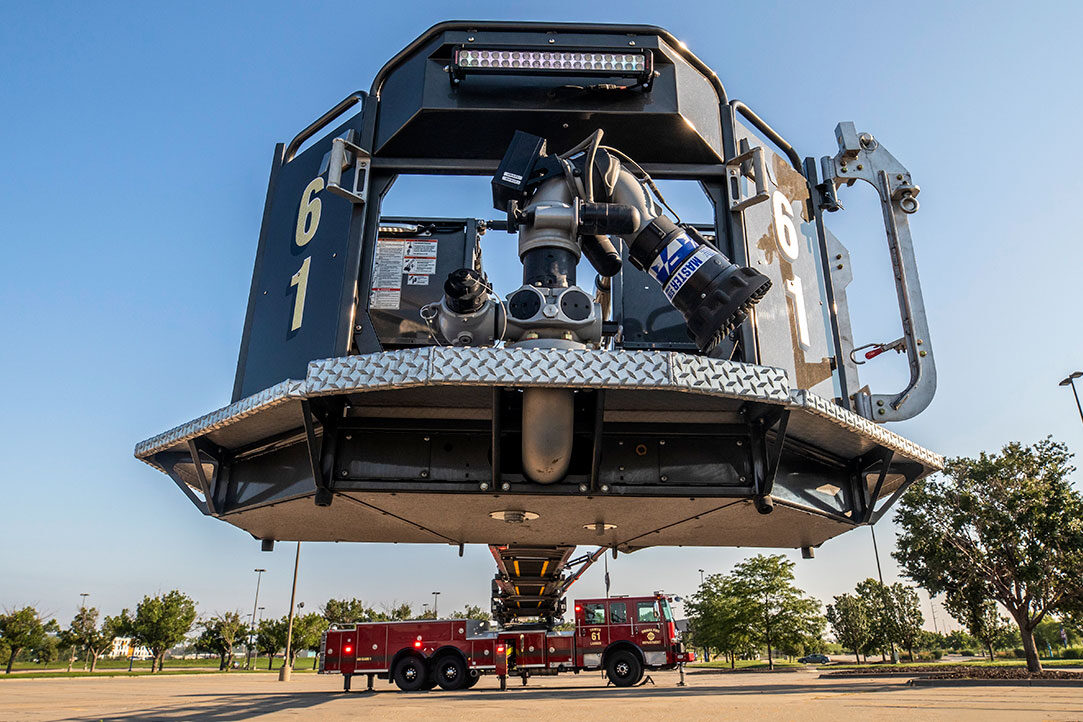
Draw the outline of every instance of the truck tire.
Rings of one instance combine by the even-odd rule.
[[[607,661],[606,669],[609,680],[617,687],[629,687],[635,685],[643,676],[643,667],[636,655],[628,650],[622,649],[614,652]]]
[[[425,688],[429,681],[427,667],[422,659],[412,656],[407,656],[399,661],[394,668],[393,677],[395,684],[404,692],[418,691]]]
[[[472,688],[477,685],[481,678],[481,674],[475,675],[471,675],[467,674],[467,681],[464,688],[468,689]]]
[[[454,691],[466,688],[470,678],[466,665],[460,656],[453,654],[447,654],[437,659],[433,667],[434,677],[441,688],[448,691]]]

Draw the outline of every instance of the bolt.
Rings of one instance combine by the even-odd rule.
[[[746,481],[746,477],[744,476],[740,476],[739,479],[740,482],[744,482]]]
[[[842,258],[842,254],[837,254],[836,256],[836,260],[841,260]]]
[[[857,170],[859,170],[859,171],[863,169],[863,165],[862,164],[858,164],[857,166]]]
[[[743,445],[743,441],[739,440],[736,443],[738,447],[744,446]]]
[[[622,465],[618,467],[619,472],[620,471],[624,471],[625,469],[626,468]]]
[[[924,350],[922,350],[918,352],[920,357],[925,357],[927,354],[928,353]]]
[[[348,472],[346,469],[342,469],[340,472],[340,476],[343,477],[344,477],[348,476]]]
[[[506,482],[504,482],[501,487],[503,491],[509,491],[511,487],[510,483]]]
[[[354,326],[355,330],[355,331],[359,332],[363,330],[363,326],[360,324],[358,324]]]
[[[428,478],[429,474],[428,470],[422,470],[419,475],[423,478]]]
[[[844,164],[840,169],[842,173],[846,173],[847,172],[847,168]]]
[[[423,439],[423,441],[428,442],[430,441],[430,437],[428,436],[424,436]]]
[[[489,490],[489,484],[486,482],[482,482],[479,486],[480,490],[485,491]]]
[[[836,268],[839,270],[842,270],[844,266],[842,265],[844,264],[837,264]]]
[[[884,405],[884,401],[882,400],[878,400],[877,403],[878,406],[882,406]]]
[[[896,177],[897,180],[901,181],[903,178],[904,177],[900,174],[899,173]]]
[[[548,41],[548,43],[552,44],[555,43],[555,39],[553,38],[549,38]]]
[[[666,475],[661,475],[660,479],[663,483],[664,482],[668,481],[668,476]]]
[[[922,345],[923,343],[923,339],[920,339],[920,338],[916,340],[916,344],[918,345]]]
[[[886,413],[885,409],[881,408],[878,410],[878,414],[883,415]]]
[[[567,123],[563,123],[562,126],[565,130],[566,129],[569,127],[569,124]]]
[[[474,36],[470,36],[469,38],[468,36],[468,42],[474,42],[475,39]]]
[[[629,46],[635,46],[636,44],[636,42],[634,41],[630,41],[628,42]]]
[[[602,485],[600,489],[603,492],[608,492],[609,490],[609,486],[607,485]]]
[[[659,443],[660,446],[664,446],[666,443],[666,441],[664,440],[660,440]]]
[[[347,434],[345,437],[346,440],[352,440],[352,436],[351,434]]]
[[[588,488],[586,484],[580,484],[578,488],[580,492],[586,492]]]

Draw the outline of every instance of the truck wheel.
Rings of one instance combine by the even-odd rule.
[[[424,661],[416,657],[409,656],[401,660],[396,664],[393,674],[393,678],[397,686],[404,692],[410,692],[425,689],[428,681],[428,675]]]
[[[448,691],[453,691],[463,689],[468,685],[469,674],[462,659],[454,654],[449,654],[438,659],[434,666],[435,679],[441,688]]]
[[[467,674],[467,681],[464,688],[467,689],[473,688],[479,682],[481,678],[480,674],[472,676]]]
[[[630,687],[640,680],[643,674],[643,668],[636,655],[627,650],[618,650],[611,655],[607,664],[607,676],[616,687]]]

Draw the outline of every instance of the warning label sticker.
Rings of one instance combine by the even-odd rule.
[[[373,309],[396,310],[400,308],[401,300],[402,272],[406,248],[408,242],[402,239],[378,238],[374,255],[373,276],[369,307]]]
[[[401,306],[401,293],[403,285],[415,286],[430,286],[430,276],[436,273],[438,252],[438,242],[429,240],[378,238],[374,258],[372,287],[370,298],[370,309],[398,310]]]

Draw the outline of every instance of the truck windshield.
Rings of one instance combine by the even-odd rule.
[[[667,599],[663,598],[661,601],[661,605],[663,616],[666,621],[673,621],[673,617],[672,612]]]

